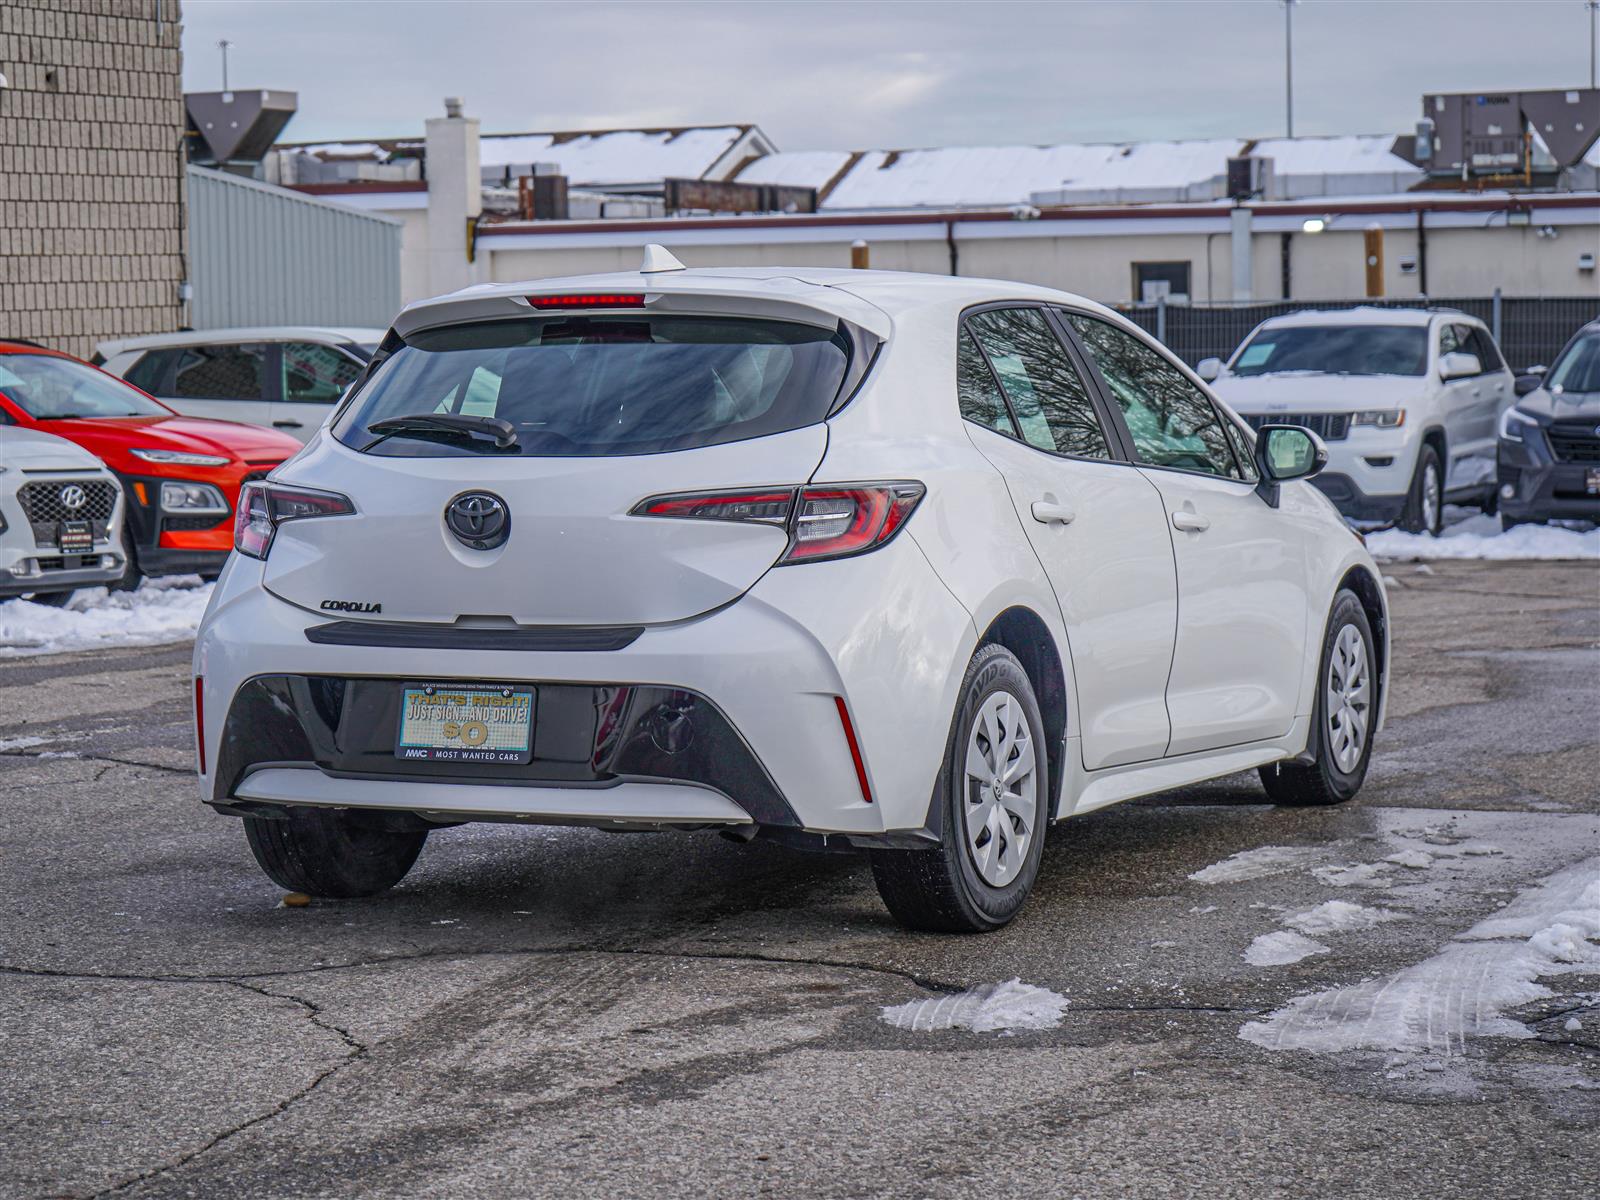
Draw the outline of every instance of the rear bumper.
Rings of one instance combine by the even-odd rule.
[[[962,672],[977,640],[969,617],[937,579],[912,539],[902,538],[869,556],[772,570],[739,601],[697,619],[647,629],[617,649],[506,650],[313,642],[307,633],[329,619],[278,599],[261,588],[262,564],[235,556],[223,574],[195,646],[195,672],[203,678],[205,747],[202,798],[211,804],[315,804],[411,811],[439,820],[513,819],[608,826],[753,825],[759,830],[838,834],[854,841],[923,828]],[[568,753],[569,779],[533,778],[515,768],[488,767],[431,776],[393,758],[337,762],[294,745],[251,752],[239,771],[224,741],[235,699],[256,679],[270,676],[331,677],[385,687],[416,681],[506,681],[550,689],[673,688],[705,699],[748,753],[754,771],[741,778],[729,754],[718,754],[719,771],[671,779],[672,765],[618,760],[597,769],[586,753]],[[838,710],[844,699],[861,748],[871,799],[864,797]]]

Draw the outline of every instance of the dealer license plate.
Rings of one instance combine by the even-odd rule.
[[[93,549],[93,535],[91,523],[87,521],[67,521],[59,523],[57,531],[57,544],[62,553],[87,553]]]
[[[399,758],[416,760],[527,764],[531,759],[534,693],[531,689],[494,685],[423,684],[404,687],[395,754]]]
[[[1591,494],[1600,494],[1600,468],[1591,468],[1586,471],[1586,491]]]

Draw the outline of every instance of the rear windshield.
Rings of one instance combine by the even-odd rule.
[[[419,332],[390,354],[335,427],[335,434],[346,445],[384,455],[427,456],[504,453],[532,456],[587,456],[638,455],[721,444],[790,430],[823,421],[836,398],[849,366],[850,342],[844,333],[796,323],[762,320],[640,314],[533,318],[463,325]],[[419,413],[501,418],[516,428],[517,445],[498,449],[492,439],[454,431],[395,433],[379,442],[370,427],[380,421]]]
[[[1242,348],[1229,369],[1236,377],[1292,372],[1344,375],[1383,375],[1422,376],[1427,364],[1427,329],[1422,326],[1291,326],[1259,330]]]
[[[1600,393],[1600,329],[1574,340],[1556,362],[1546,380],[1546,387],[1566,393]]]

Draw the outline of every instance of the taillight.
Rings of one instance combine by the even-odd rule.
[[[234,542],[236,551],[263,560],[268,556],[278,526],[287,521],[310,518],[353,514],[354,510],[351,500],[340,494],[262,483],[247,483],[242,490],[235,517]]]
[[[778,565],[842,558],[874,550],[890,541],[912,514],[926,492],[923,484],[913,481],[812,486],[800,489],[768,488],[674,494],[651,497],[635,506],[631,515],[760,523],[785,527],[790,531],[790,542]]]

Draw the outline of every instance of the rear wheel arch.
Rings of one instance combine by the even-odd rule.
[[[1029,607],[1014,606],[1003,611],[990,622],[978,641],[978,645],[997,644],[1009,650],[1020,662],[1034,690],[1044,727],[1049,773],[1048,777],[1049,815],[1053,818],[1057,809],[1064,768],[1062,756],[1069,706],[1067,673],[1055,638],[1042,618]]]

